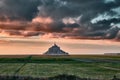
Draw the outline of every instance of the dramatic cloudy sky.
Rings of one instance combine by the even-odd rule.
[[[0,31],[1,35],[18,36],[24,36],[26,37],[31,36],[35,36],[39,35],[43,36],[52,33],[52,35],[48,37],[54,37],[73,38],[89,38],[102,39],[100,38],[109,39],[119,39],[120,37],[120,30],[119,32],[120,24],[120,0],[0,0]]]
[[[99,39],[112,40],[110,39],[119,41],[120,39],[120,0],[0,0],[0,38],[17,37],[22,37],[26,38],[30,37],[35,38],[33,37],[46,38],[52,38],[77,39],[94,39],[101,40]]]

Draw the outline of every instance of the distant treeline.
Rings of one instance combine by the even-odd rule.
[[[62,62],[63,64],[63,60],[65,62],[78,62],[68,58],[35,58],[27,57],[25,58],[0,58],[0,63],[43,63],[48,62],[48,63],[52,62],[53,64],[53,62],[57,63],[58,62]]]
[[[42,78],[37,78],[28,76],[24,77],[26,76],[4,76],[0,75],[0,80],[102,80],[100,79],[94,79],[86,78],[82,78],[72,75],[68,75],[62,74],[64,75],[59,75],[54,77]],[[112,77],[114,78],[110,80],[120,80],[120,79],[115,76]]]

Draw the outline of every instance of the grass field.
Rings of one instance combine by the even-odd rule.
[[[111,79],[115,74],[118,77],[120,77],[120,56],[112,56],[94,55],[81,55],[77,56],[79,55],[75,56],[41,56],[0,56],[0,75],[18,75],[25,76],[42,77],[48,77],[57,75],[61,74],[65,74],[74,75],[87,78],[102,79],[106,80]]]

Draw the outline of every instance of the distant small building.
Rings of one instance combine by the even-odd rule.
[[[104,53],[104,55],[120,55],[120,53]]]
[[[53,46],[48,49],[49,50],[45,52],[44,55],[70,55],[68,53],[60,49],[61,48],[57,45],[55,43]]]

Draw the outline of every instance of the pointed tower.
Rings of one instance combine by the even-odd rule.
[[[60,48],[55,42],[54,45],[48,49],[49,50],[45,52],[44,55],[68,55],[68,53],[60,49]]]

